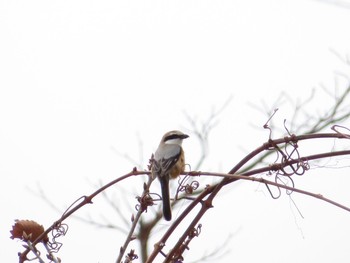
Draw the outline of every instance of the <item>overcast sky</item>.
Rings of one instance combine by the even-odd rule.
[[[164,132],[174,129],[189,131],[190,125],[186,120],[185,113],[201,122],[231,98],[229,103],[218,119],[218,124],[209,138],[211,152],[202,170],[227,171],[248,151],[260,146],[268,137],[267,132],[254,126],[262,127],[267,118],[264,112],[259,112],[250,105],[260,105],[263,100],[269,109],[279,108],[275,125],[282,125],[283,119],[291,119],[293,111],[286,103],[274,104],[281,92],[286,92],[294,98],[307,98],[314,87],[321,94],[323,85],[331,91],[344,88],[345,78],[334,78],[340,74],[347,74],[348,69],[335,53],[345,57],[350,51],[350,9],[318,1],[106,1],[0,1],[0,172],[2,180],[0,195],[1,214],[0,229],[1,259],[5,262],[17,262],[17,252],[22,251],[20,243],[9,239],[9,231],[15,219],[33,219],[47,227],[60,216],[34,194],[41,185],[50,200],[63,210],[79,197],[93,192],[100,181],[106,183],[130,171],[134,165],[117,153],[126,153],[138,161],[142,159],[144,167]],[[303,220],[288,197],[273,201],[264,187],[242,182],[218,198],[213,208],[203,220],[202,235],[195,240],[186,255],[191,261],[222,244],[227,236],[233,235],[225,249],[231,252],[213,262],[349,262],[350,214],[321,201],[302,196],[292,195],[302,213]],[[118,232],[95,228],[75,220],[68,220],[70,227],[68,235],[60,240],[64,245],[59,254],[64,262],[114,262],[124,236]],[[324,194],[350,206],[348,169],[330,170],[323,174],[320,170],[297,180],[299,187]],[[103,215],[117,221],[115,214],[103,207],[103,198],[97,198],[94,204],[79,211],[80,216],[94,215],[99,219]],[[195,163],[200,152],[198,144],[192,135],[184,144],[188,164]],[[328,104],[321,95],[314,101],[316,115]],[[133,203],[136,190],[126,184],[126,194]],[[125,212],[128,219],[134,206],[132,202]],[[122,189],[115,187],[107,192],[112,196]]]

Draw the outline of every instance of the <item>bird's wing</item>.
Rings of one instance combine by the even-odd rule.
[[[156,150],[155,157],[155,171],[159,174],[165,174],[175,165],[179,158],[181,154],[181,148],[179,145],[167,144],[169,145],[164,145],[162,149],[162,152],[160,153]]]

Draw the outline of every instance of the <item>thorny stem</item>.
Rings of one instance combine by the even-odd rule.
[[[123,246],[120,248],[120,252],[116,262],[117,263],[121,262],[123,256],[129,244],[133,239],[132,237],[135,231],[135,229],[143,212],[144,212],[142,208],[141,210],[141,206],[134,219],[128,235],[125,241]],[[148,178],[149,178],[147,183],[141,196],[143,197],[144,196],[149,192],[149,188],[154,179],[150,174]]]
[[[248,176],[272,170],[271,166],[240,173],[238,171],[253,158],[264,151],[274,149],[280,144],[304,140],[326,138],[338,138],[340,139],[349,138],[349,134],[337,133],[308,134],[297,136],[293,135],[279,139],[269,141],[253,151],[244,158],[235,166],[231,170],[228,174],[190,172],[191,176],[204,175],[223,176],[223,180],[215,185],[206,187],[203,192],[198,195],[185,209],[181,214],[174,222],[155,247],[147,262],[152,262],[164,246],[167,240],[176,228],[191,211],[200,203],[202,203],[202,207],[179,240],[167,256],[164,262],[169,262],[172,258],[191,231],[195,228],[199,221],[209,208],[211,208],[211,203],[222,187],[240,179],[255,181],[308,195],[326,201],[350,212],[349,208],[322,196],[322,195],[309,192],[266,180],[261,178],[254,178]],[[68,217],[87,204],[92,203],[93,198],[111,186],[131,176],[142,175],[146,174],[150,176],[150,172],[144,171],[137,171],[136,168],[128,174],[116,179],[102,187],[89,196],[85,196],[80,203],[74,204],[58,220],[31,244],[34,246],[45,236],[63,222]],[[338,151],[312,155],[290,160],[274,165],[275,168],[278,167],[282,168],[286,166],[294,164],[301,160],[310,160],[323,158],[340,155],[350,155],[350,151]],[[122,257],[125,252],[128,245],[132,239],[133,234],[142,212],[140,210],[137,214],[125,243],[121,249],[117,262],[120,262]],[[20,256],[20,262],[24,262],[30,249],[28,247]],[[154,180],[149,176],[148,186]],[[149,188],[145,187],[144,191]],[[207,195],[208,197],[204,200]]]
[[[161,249],[170,235],[176,227],[199,202],[210,204],[221,189],[224,186],[240,179],[255,181],[259,181],[263,183],[270,184],[270,181],[263,179],[254,178],[246,179],[251,175],[271,170],[271,166],[254,170],[240,175],[235,175],[235,173],[254,157],[262,152],[266,150],[272,149],[278,145],[286,142],[325,138],[336,138],[343,139],[348,137],[348,134],[336,133],[322,133],[320,134],[310,134],[298,136],[294,135],[274,140],[270,140],[249,154],[230,170],[229,175],[231,176],[225,176],[223,180],[217,184],[206,188],[183,212],[161,239],[158,243],[162,245],[162,246],[156,246],[150,257],[147,261],[147,263],[152,262]],[[178,241],[168,254],[164,262],[170,262],[172,258],[182,243],[183,243],[190,232],[199,222],[199,221],[205,213],[212,206],[204,204],[196,216],[191,222],[184,233],[179,239]],[[287,166],[302,160],[306,160],[317,159],[340,155],[349,155],[350,151],[341,151],[337,152],[332,152],[307,156],[298,159],[285,162],[280,164],[281,168]],[[271,182],[272,185],[279,186],[286,189],[295,191],[304,194],[312,196],[330,203],[346,210],[350,212],[349,208],[326,198],[321,195],[290,187],[273,182]],[[201,173],[192,172],[190,175],[201,175]],[[206,200],[202,199],[209,194]]]
[[[38,237],[32,243],[33,246],[42,241],[42,238],[46,236],[47,234],[58,226],[66,219],[71,215],[84,206],[92,203],[92,199],[99,194],[108,188],[117,183],[131,176],[135,176],[139,175],[150,174],[150,172],[144,171],[137,171],[135,167],[131,172],[120,177],[114,180],[100,188],[90,195],[88,196],[84,196],[82,201],[79,203],[75,205],[77,201],[62,215],[60,219],[55,222]],[[27,254],[29,253],[29,249],[27,248],[24,252],[19,255],[20,259],[19,263],[23,263],[26,259],[27,261]]]
[[[238,175],[240,174],[230,174],[207,172],[194,172],[189,174],[195,176],[216,176],[231,179],[231,182],[239,180],[247,180],[261,183],[274,186],[295,192],[313,197],[324,201],[350,212],[350,207],[345,206],[326,197],[320,194],[318,194],[307,191],[268,180],[261,178],[251,177],[246,174]],[[201,218],[208,209],[211,208],[211,205],[204,206],[204,204],[201,209],[183,234],[173,248],[169,253],[163,262],[170,262],[177,250],[186,238],[190,230],[194,228],[198,223]],[[208,201],[214,198],[218,191],[217,185],[215,186],[209,187],[193,202],[191,207],[185,208],[191,210],[196,205],[194,204],[197,199],[201,199],[205,196],[210,193],[210,196],[202,203],[212,204]],[[305,157],[305,159],[316,159],[340,155],[349,155],[350,151],[341,151],[337,152],[321,154]],[[166,240],[165,236],[169,236],[168,232],[171,230],[169,229],[167,233],[163,236],[162,240],[165,239],[163,242]],[[189,212],[185,210],[181,215],[182,217]],[[266,171],[271,170],[271,167],[266,167],[264,170]],[[146,262],[152,262],[154,258],[150,259]],[[293,163],[291,162],[285,165],[287,166]],[[254,173],[249,173],[250,176]],[[253,174],[261,173],[259,172]],[[176,222],[177,224],[180,222]]]
[[[308,156],[300,158],[299,160],[296,159],[285,162],[282,164],[277,163],[273,165],[274,169],[279,168],[283,168],[286,166],[292,165],[298,163],[301,159],[304,160],[314,160],[321,159],[329,157],[339,156],[346,155],[350,155],[350,150],[343,150],[345,151],[341,151],[322,153]],[[246,172],[242,173],[242,175],[247,176],[249,176],[266,172],[273,170],[272,169],[271,165],[267,167],[263,167],[259,168]],[[235,181],[234,177],[233,179],[232,177],[232,181]]]
[[[342,111],[341,107],[345,102],[345,100],[348,96],[350,92],[350,85],[348,85],[344,92],[341,93],[340,97],[335,97],[336,101],[334,105],[330,109],[326,111],[328,113],[324,116],[319,118],[311,127],[309,126],[310,118],[307,118],[307,121],[303,124],[298,127],[307,127],[307,130],[304,131],[303,134],[314,134],[336,123],[339,123],[350,117],[350,111],[348,110]],[[295,124],[294,120],[296,119],[296,115],[300,112],[304,105],[311,101],[314,96],[314,90],[309,97],[299,105],[297,105],[292,118],[291,125],[291,130],[295,130],[293,128]],[[260,155],[260,157],[253,162],[248,166],[247,166],[240,172],[247,171],[253,168],[267,158],[272,152],[266,152]],[[345,110],[349,107],[344,106]],[[297,129],[297,131],[301,129]]]
[[[173,223],[166,232],[161,239],[155,246],[155,248],[149,257],[146,262],[147,263],[153,262],[154,259],[164,246],[166,241],[181,222],[194,207],[208,194],[209,187],[208,189],[206,189],[196,197],[196,199],[188,205],[185,209]],[[188,232],[186,231],[185,231],[184,235]],[[187,235],[183,237],[186,238]]]
[[[345,139],[350,135],[339,133],[320,133],[318,134],[310,134],[295,136],[295,135],[269,141],[256,149],[249,154],[245,157],[236,165],[230,170],[229,174],[233,174],[237,173],[239,169],[240,169],[249,161],[254,157],[265,150],[269,149],[269,148],[279,144],[295,140],[295,141],[299,141],[312,139],[331,138]]]
[[[173,249],[168,254],[163,262],[168,263],[166,262],[171,262],[171,260],[180,247],[184,242],[189,235],[190,231],[195,228],[199,221],[206,211],[210,208],[212,208],[211,202],[208,202],[208,199],[201,202],[202,206],[199,212],[198,213],[187,228],[186,230],[175,245]],[[188,211],[186,211],[188,207],[186,209],[181,215],[181,216],[186,215],[200,202],[203,198],[213,190],[213,187],[208,187],[208,188],[204,190],[200,196],[199,195],[193,203],[192,201],[193,207],[192,205]],[[179,221],[178,224],[180,223]]]

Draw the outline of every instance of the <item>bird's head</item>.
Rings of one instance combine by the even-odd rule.
[[[174,131],[170,131],[166,133],[165,133],[162,139],[162,143],[167,144],[174,144],[181,145],[183,140],[189,137],[187,134],[181,133],[183,132],[176,130],[172,130]]]

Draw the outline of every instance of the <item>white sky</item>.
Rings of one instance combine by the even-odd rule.
[[[232,100],[220,117],[220,121],[210,138],[210,155],[202,170],[228,171],[244,154],[240,147],[249,150],[256,148],[267,139],[266,131],[258,130],[248,124],[254,124],[261,127],[267,118],[250,107],[248,103],[259,105],[263,99],[271,108],[280,92],[284,91],[296,98],[307,97],[313,87],[320,89],[320,83],[334,90],[334,71],[345,72],[345,65],[329,50],[334,50],[344,56],[350,52],[350,10],[314,1],[78,1],[0,1],[0,173],[2,177],[0,196],[1,215],[0,228],[1,259],[5,262],[17,262],[17,252],[22,251],[19,243],[9,239],[9,231],[15,219],[32,219],[48,226],[60,216],[28,189],[36,191],[39,183],[51,200],[63,209],[80,196],[91,193],[100,179],[105,183],[130,171],[133,166],[114,152],[113,148],[139,159],[138,136],[143,142],[143,157],[145,164],[166,130],[189,128],[184,112],[204,121],[213,109],[217,109],[232,95]],[[294,194],[294,199],[306,219],[299,216],[287,197],[272,201],[264,187],[249,183],[240,183],[220,197],[203,221],[202,233],[185,256],[193,260],[223,243],[230,233],[234,235],[225,249],[231,249],[231,253],[215,262],[347,262],[349,258],[350,214],[320,201]],[[70,228],[66,237],[60,240],[65,244],[59,254],[64,262],[114,262],[123,238],[118,232],[98,229],[69,219]],[[320,192],[349,206],[347,169],[336,171],[330,169],[323,175],[317,173],[297,179],[298,187]],[[195,163],[199,156],[198,144],[191,138],[184,143],[188,163]],[[95,204],[81,210],[79,216],[90,214],[100,218],[104,200],[97,197]],[[280,108],[276,123],[292,116],[291,108],[276,104]],[[131,200],[135,200],[133,186],[124,185]],[[116,221],[115,214],[103,207],[103,215]],[[320,98],[315,104],[321,111],[324,102]],[[116,187],[107,192],[113,196],[120,188]],[[131,212],[126,210],[127,219]]]

